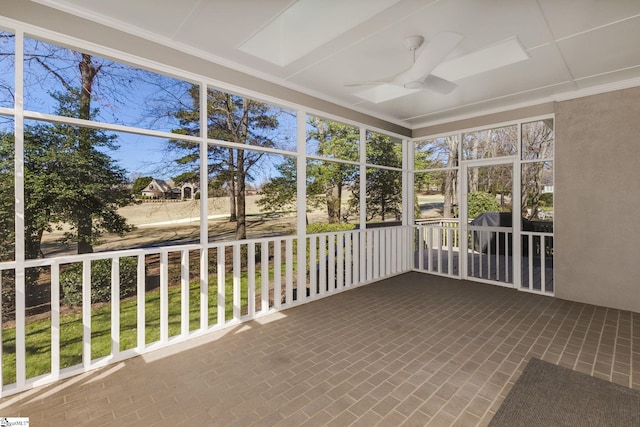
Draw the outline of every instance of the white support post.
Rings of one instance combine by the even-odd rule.
[[[200,179],[200,197],[199,201],[200,205],[200,329],[205,331],[208,327],[209,283],[208,258],[208,250],[207,246],[208,242],[208,146],[206,141],[208,128],[208,96],[207,84],[201,81],[199,84],[200,118],[200,157],[199,161]]]
[[[15,350],[16,364],[16,385],[18,389],[24,388],[26,381],[26,319],[25,312],[26,308],[25,259],[25,233],[24,229],[25,223],[24,160],[24,67],[23,59],[24,55],[24,34],[20,31],[16,31],[14,41],[15,57],[14,80],[15,90],[14,145],[15,151],[14,162],[15,184],[14,188],[15,194],[15,259],[16,263],[15,274],[15,334],[16,346]]]
[[[312,265],[307,266],[306,241],[307,236],[306,231],[306,125],[306,112],[302,110],[298,110],[296,127],[297,133],[297,146],[296,171],[297,183],[296,192],[297,224],[296,228],[297,234],[297,297],[298,302],[302,302],[306,300],[307,274],[307,268],[312,268]]]

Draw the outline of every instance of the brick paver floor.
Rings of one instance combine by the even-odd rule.
[[[75,377],[0,400],[0,416],[28,416],[33,426],[109,425],[234,426],[349,426],[487,425],[531,356],[640,390],[640,314],[565,301],[504,288],[414,273],[408,273],[280,312]]]

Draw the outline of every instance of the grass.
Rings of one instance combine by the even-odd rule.
[[[51,371],[51,319],[43,319],[29,322],[26,326],[26,373],[28,379]],[[82,363],[82,313],[76,313],[60,317],[60,369]],[[111,334],[111,305],[106,305],[92,308],[91,321],[91,359],[108,356],[111,352],[112,339]],[[137,344],[137,298],[133,297],[120,301],[120,351],[135,348]],[[160,340],[160,289],[145,293],[145,343],[152,343]],[[15,383],[16,379],[15,328],[2,330],[2,370],[3,384]],[[170,337],[181,334],[181,286],[170,286],[168,292],[168,328]],[[198,279],[189,283],[189,331],[200,328],[200,284]],[[218,294],[217,275],[209,276],[208,289],[208,325],[217,324],[217,303]],[[225,319],[231,319],[233,315],[233,274],[225,274]],[[241,271],[241,314],[246,314],[248,309],[248,280],[246,271]],[[260,284],[261,278],[260,267],[256,265],[256,284]],[[273,277],[273,266],[270,264],[269,277]]]

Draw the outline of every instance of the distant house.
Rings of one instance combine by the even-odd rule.
[[[189,200],[194,199],[199,190],[197,184],[190,183],[186,183],[181,186],[175,186],[172,180],[152,179],[152,181],[143,189],[141,193],[144,198],[155,199]]]

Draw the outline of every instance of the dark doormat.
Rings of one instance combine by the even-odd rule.
[[[543,426],[640,426],[640,391],[632,389],[543,361],[533,357],[529,362],[489,424],[490,427]]]

